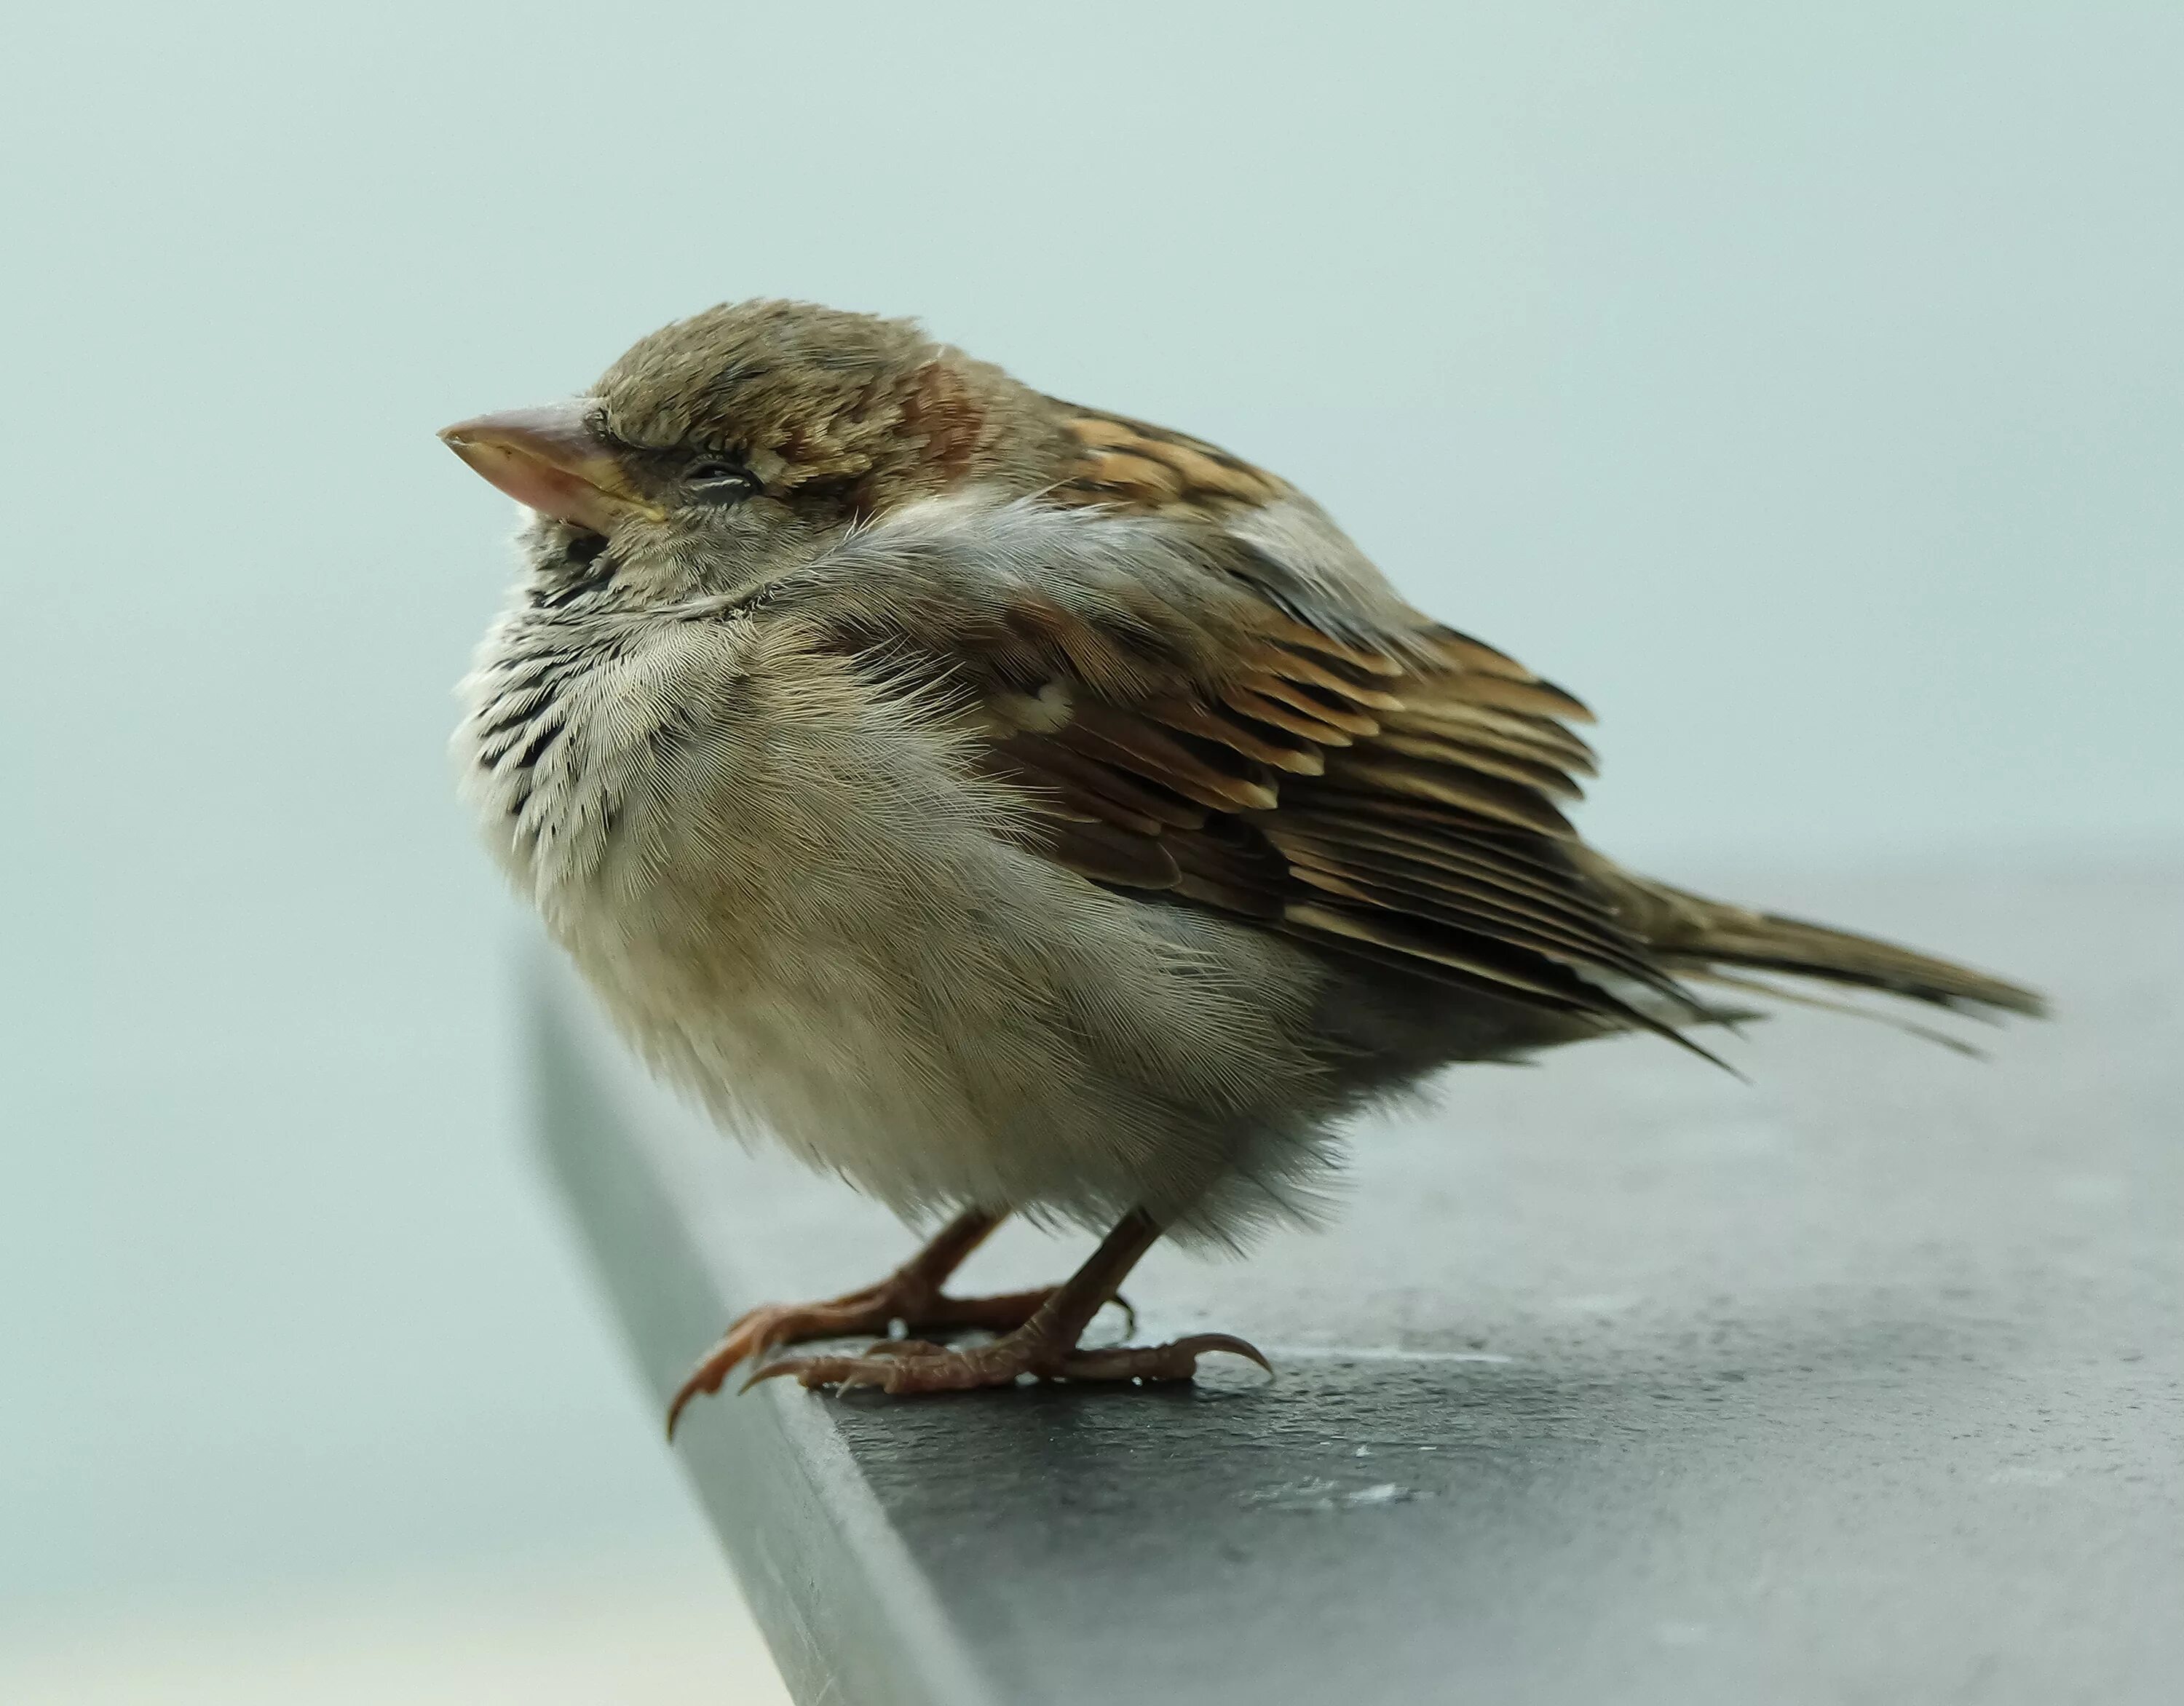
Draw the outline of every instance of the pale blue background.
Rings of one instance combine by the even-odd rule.
[[[1613,849],[1663,865],[2169,857],[2184,836],[2176,659],[2184,523],[2184,9],[2080,4],[925,7],[70,7],[5,26],[0,433],[4,433],[4,1166],[0,1233],[0,1597],[25,1615],[545,1555],[614,1559],[693,1544],[693,1526],[521,1148],[509,1011],[513,919],[450,800],[442,753],[450,686],[499,591],[510,512],[432,437],[449,419],[577,390],[637,334],[716,299],[770,292],[907,314],[1056,392],[1185,426],[1273,465],[1318,495],[1415,597],[1576,687],[1602,711],[1607,774],[1584,822]]]

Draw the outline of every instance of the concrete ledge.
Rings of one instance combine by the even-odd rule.
[[[919,1402],[814,1397],[780,1384],[694,1407],[677,1446],[798,1699],[806,1703],[1341,1702],[2168,1701],[2184,1668],[2184,1449],[2178,1378],[2184,1323],[2184,881],[2173,873],[1716,884],[1724,892],[1919,941],[2046,985],[2061,1022],[1998,1036],[1986,1064],[1820,1014],[1784,1019],[1736,1050],[1749,1087],[1641,1040],[1575,1049],[1538,1071],[1478,1069],[1454,1075],[1440,1112],[1361,1131],[1346,1213],[1329,1232],[1273,1238],[1245,1264],[1208,1265],[1156,1251],[1130,1287],[1149,1335],[1218,1326],[1253,1338],[1275,1358],[1279,1380],[1222,1363],[1195,1389],[1145,1393],[1043,1388]],[[543,968],[532,1003],[540,1130],[648,1386],[663,1403],[689,1359],[750,1302],[833,1292],[875,1277],[910,1247],[908,1234],[839,1186],[738,1151],[642,1080],[558,966]],[[1084,1248],[1014,1229],[973,1262],[966,1285],[1003,1287],[1061,1275]]]

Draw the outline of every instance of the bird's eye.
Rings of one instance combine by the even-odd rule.
[[[749,470],[734,463],[717,458],[704,458],[689,465],[683,472],[683,482],[697,496],[710,502],[731,503],[749,496],[759,489],[759,483]]]

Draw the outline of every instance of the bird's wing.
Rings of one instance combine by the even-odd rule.
[[[1490,646],[1431,621],[1404,603],[1318,508],[1279,482],[1195,442],[1087,414],[1084,481],[1011,504],[941,500],[898,511],[830,552],[776,595],[798,618],[889,668],[968,690],[982,766],[1029,797],[1026,838],[1046,856],[1100,884],[1214,909],[1338,952],[1523,1002],[1663,1029],[1627,997],[1646,989],[1699,1012],[1618,915],[1615,894],[1589,875],[1560,803],[1577,797],[1594,755],[1568,725],[1591,717],[1579,701]]]

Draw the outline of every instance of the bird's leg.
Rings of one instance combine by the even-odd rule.
[[[735,1364],[779,1346],[816,1338],[887,1331],[893,1322],[901,1320],[913,1331],[945,1327],[980,1327],[1000,1332],[1022,1325],[1050,1296],[1052,1287],[990,1297],[957,1298],[943,1294],[944,1282],[1006,1217],[1002,1214],[974,1208],[961,1213],[894,1272],[875,1284],[830,1300],[803,1304],[766,1304],[742,1315],[694,1366],[671,1403],[666,1424],[671,1439],[681,1412],[696,1395],[716,1392]]]
[[[1127,1273],[1161,1236],[1162,1228],[1148,1213],[1138,1209],[1125,1217],[1074,1275],[1049,1293],[1024,1322],[988,1343],[956,1349],[912,1340],[877,1344],[863,1355],[821,1355],[786,1359],[761,1368],[747,1383],[790,1375],[805,1386],[871,1385],[900,1395],[1011,1385],[1027,1374],[1043,1380],[1169,1381],[1191,1379],[1199,1356],[1212,1351],[1228,1351],[1271,1369],[1259,1352],[1240,1339],[1221,1334],[1201,1334],[1159,1346],[1081,1349],[1078,1342],[1095,1315],[1113,1298]]]

